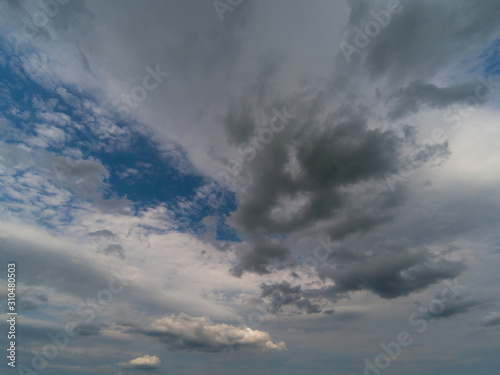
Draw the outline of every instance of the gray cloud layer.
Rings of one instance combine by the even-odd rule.
[[[259,123],[257,113],[270,114],[272,108],[283,106],[297,116],[261,150],[257,148],[254,158],[249,157],[240,176],[246,190],[238,195],[239,205],[230,222],[241,231],[248,243],[240,247],[237,252],[239,263],[230,271],[239,278],[247,271],[264,274],[277,267],[295,266],[289,241],[282,239],[316,231],[338,240],[348,240],[365,236],[398,219],[398,209],[411,201],[410,190],[400,184],[391,192],[383,184],[385,177],[401,172],[407,157],[413,169],[451,156],[447,141],[420,145],[417,126],[403,124],[396,130],[375,128],[372,120],[373,112],[356,99],[362,98],[363,84],[377,79],[387,92],[376,91],[379,100],[388,104],[387,119],[393,121],[428,107],[442,108],[461,101],[474,94],[477,83],[470,80],[441,88],[432,81],[444,66],[478,48],[486,48],[499,28],[492,15],[499,7],[494,1],[486,1],[477,6],[467,2],[453,3],[418,2],[402,2],[403,12],[393,15],[390,24],[362,50],[352,64],[346,64],[341,54],[325,91],[317,87],[312,95],[307,89],[294,95],[280,95],[272,85],[273,78],[280,69],[280,59],[276,57],[258,60],[255,81],[243,94],[240,101],[233,101],[224,118],[224,128],[228,141],[235,145],[249,141],[258,135]],[[332,298],[359,290],[368,290],[384,298],[395,298],[419,291],[444,279],[455,277],[465,269],[464,262],[447,260],[443,255],[435,255],[417,243],[393,246],[384,240],[377,239],[362,250],[343,249],[343,253],[331,254],[317,274],[334,282],[336,286],[322,292]],[[361,27],[373,17],[371,11],[384,9],[386,2],[348,1],[351,10],[346,36],[357,26]],[[288,290],[287,303],[293,304],[301,300],[302,292]],[[406,228],[395,240],[415,232],[418,228]],[[362,77],[359,82],[346,82],[346,78],[356,74]],[[251,154],[240,147],[243,158]],[[469,18],[463,16],[468,9],[472,12]],[[334,99],[340,103],[332,106]]]

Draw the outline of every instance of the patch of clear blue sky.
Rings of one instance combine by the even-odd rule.
[[[470,73],[474,73],[487,76],[496,75],[500,74],[500,38],[499,38],[492,41],[488,47],[479,53],[463,61],[464,64],[472,64],[468,71]]]
[[[496,75],[500,74],[500,38],[493,41],[490,45],[479,57],[484,61],[484,72],[488,75]]]
[[[472,55],[462,61],[462,64],[469,67],[467,70],[468,73],[472,73],[481,76],[489,76],[496,75],[500,74],[500,38],[499,38],[492,41],[489,46],[480,52]]]
[[[165,203],[176,213],[176,217],[181,225],[181,230],[199,232],[204,230],[200,220],[207,216],[213,216],[219,219],[217,230],[219,239],[234,240],[236,233],[227,226],[222,219],[232,211],[236,210],[236,201],[234,193],[224,190],[216,191],[215,193],[221,203],[215,207],[211,207],[206,200],[196,201],[195,207],[199,209],[187,210],[179,210],[179,201],[193,201],[196,190],[208,182],[203,176],[181,171],[173,165],[177,162],[163,155],[157,146],[152,141],[139,134],[134,133],[128,148],[112,152],[99,151],[94,154],[111,172],[109,182],[111,186],[111,191],[121,197],[125,196],[143,208],[149,206]],[[120,178],[120,173],[128,168],[138,169],[139,174]],[[178,150],[185,155],[181,157],[186,157],[184,150]]]
[[[63,102],[58,94],[34,82],[19,64],[14,64],[15,56],[9,55],[9,51],[3,43],[0,47],[0,53],[4,56],[7,63],[4,65],[0,64],[0,80],[9,93],[0,91],[0,110],[3,116],[11,121],[17,129],[22,131],[23,137],[36,136],[35,127],[36,121],[32,118],[24,120],[13,114],[12,110],[16,105],[20,111],[28,111],[33,115],[37,111],[34,105],[35,97],[47,103],[52,99],[58,100],[54,111],[66,114],[76,123],[84,126],[81,130],[71,126],[63,128],[70,137],[63,146],[51,145],[46,150],[60,156],[67,150],[75,148],[80,150],[85,158],[90,157],[100,160],[110,173],[105,198],[114,197],[126,197],[134,203],[138,209],[163,203],[174,212],[182,230],[201,234],[205,229],[200,220],[207,216],[213,216],[217,221],[217,239],[222,240],[238,240],[237,232],[225,224],[225,219],[237,206],[235,194],[225,189],[221,188],[213,192],[218,199],[219,204],[210,206],[207,200],[197,200],[193,210],[181,210],[178,203],[193,201],[197,189],[210,181],[204,176],[179,170],[176,166],[176,160],[165,156],[151,139],[133,130],[128,122],[117,122],[116,126],[128,128],[132,136],[128,141],[126,146],[96,149],[87,146],[99,140],[80,113],[68,103]],[[63,87],[81,101],[86,99],[95,102],[91,96],[69,87]],[[20,139],[11,132],[0,135],[3,141],[9,143],[19,143]],[[124,177],[123,173],[129,168],[139,170],[139,174]],[[178,155],[188,161],[186,153],[180,146],[176,146]]]

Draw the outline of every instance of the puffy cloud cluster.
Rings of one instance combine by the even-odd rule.
[[[283,351],[288,349],[283,341],[273,342],[268,332],[252,329],[248,327],[238,327],[226,324],[212,322],[208,317],[193,317],[181,312],[181,314],[167,316],[156,320],[148,327],[140,330],[145,334],[156,338],[168,345],[169,348],[176,350],[190,350],[206,352],[218,352],[230,349],[254,349]]]

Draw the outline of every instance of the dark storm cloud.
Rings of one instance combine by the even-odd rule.
[[[361,260],[348,263],[333,263],[325,264],[320,271],[320,276],[330,279],[336,283],[330,290],[333,294],[351,292],[361,290],[368,290],[384,298],[395,298],[407,295],[413,292],[419,291],[444,279],[455,278],[466,268],[462,262],[449,261],[433,255],[426,249],[406,249],[404,244],[387,245],[385,249],[380,249],[373,252],[366,252]]]
[[[224,121],[224,127],[227,139],[229,143],[234,144],[239,144],[247,140],[253,133],[256,127],[255,120],[253,116],[252,111],[248,104],[236,109],[240,112],[235,113],[232,109],[228,112]]]
[[[251,136],[257,137],[258,125],[255,115],[259,109],[266,105],[271,98],[273,84],[276,84],[276,75],[280,70],[281,66],[284,61],[284,57],[278,54],[268,52],[261,55],[255,62],[256,70],[256,75],[253,83],[242,96],[245,98],[238,101],[234,101],[231,105],[223,120],[224,130],[229,143],[238,146],[244,142],[249,140]]]
[[[324,130],[319,129],[311,133],[305,130],[288,138],[277,138],[258,154],[254,165],[253,183],[249,187],[249,194],[240,203],[240,207],[234,216],[237,223],[250,232],[279,233],[289,233],[308,226],[319,220],[329,218],[335,209],[341,208],[345,201],[345,195],[339,188],[369,180],[383,178],[385,172],[397,172],[398,150],[403,140],[390,131],[367,130],[365,119],[356,117],[349,119],[335,119],[332,115],[324,125]],[[273,219],[272,210],[280,205],[280,199],[295,199],[303,195],[307,200],[299,215],[287,220]],[[286,165],[291,162],[297,163],[297,176],[291,175],[286,169]],[[295,153],[295,159],[291,160],[290,149]]]
[[[240,248],[237,253],[240,262],[231,272],[238,277],[246,270],[263,274],[269,272],[268,267],[273,260],[285,260],[289,251],[276,240],[272,246],[266,236],[292,234],[312,228],[320,223],[328,228],[328,234],[338,240],[356,234],[361,235],[393,219],[392,209],[404,203],[407,196],[404,187],[398,187],[394,192],[380,191],[368,200],[360,199],[353,186],[360,189],[360,193],[367,190],[376,191],[387,174],[397,173],[403,153],[413,153],[413,162],[418,166],[448,152],[446,143],[422,146],[416,143],[416,131],[407,126],[402,134],[389,130],[368,129],[363,107],[357,110],[346,107],[325,116],[318,108],[318,101],[305,101],[298,95],[287,102],[297,115],[282,133],[277,134],[263,149],[255,152],[255,158],[248,161],[242,174],[247,178],[245,194],[240,194],[240,205],[231,219],[233,224],[248,236],[250,247]],[[240,127],[234,123],[235,129]]]
[[[333,226],[329,231],[332,238],[337,239],[342,239],[352,234],[363,234],[376,227],[386,222],[392,221],[393,217],[387,214],[372,214],[364,212],[352,212],[343,220]]]
[[[260,274],[265,274],[269,273],[267,267],[273,259],[283,261],[287,259],[289,252],[288,248],[280,241],[275,239],[268,239],[262,236],[258,238],[254,238],[248,247],[243,246],[238,249],[237,252],[239,263],[229,271],[235,276],[240,277],[244,271],[254,272]]]
[[[271,266],[289,259],[290,251],[283,242],[269,249],[267,237],[292,236],[319,228],[326,235],[338,240],[362,236],[394,221],[399,208],[411,200],[410,189],[399,183],[392,192],[380,187],[385,176],[397,173],[407,158],[415,169],[426,163],[446,159],[450,154],[447,142],[422,145],[418,143],[417,129],[411,126],[403,126],[400,132],[369,127],[370,110],[356,104],[355,84],[349,86],[344,78],[361,66],[367,70],[369,79],[385,77],[387,82],[399,82],[382,95],[387,102],[389,117],[394,120],[427,107],[442,108],[465,99],[475,92],[476,83],[465,83],[442,87],[428,81],[445,65],[471,48],[486,47],[498,26],[491,14],[498,7],[494,1],[484,2],[477,6],[463,1],[457,6],[427,1],[415,3],[403,1],[403,12],[394,15],[389,25],[362,52],[362,57],[350,66],[339,64],[329,94],[317,89],[315,95],[308,92],[280,98],[257,77],[266,76],[269,81],[279,69],[280,59],[270,60],[260,65],[252,89],[245,93],[239,103],[233,103],[225,118],[226,136],[234,143],[251,138],[256,112],[269,113],[271,106],[285,105],[296,116],[287,127],[262,149],[257,150],[253,159],[247,161],[242,174],[246,190],[239,195],[239,205],[230,222],[246,236],[248,244],[236,251],[240,263],[231,270],[237,277],[248,271],[264,274],[270,272]],[[341,263],[327,275],[337,284],[331,295],[365,289],[385,298],[393,298],[421,290],[443,279],[456,276],[463,270],[463,264],[432,257],[429,252],[403,248],[397,251],[383,250],[385,244],[375,241],[373,253],[369,257],[367,252],[351,253],[347,250],[330,255],[327,266],[335,259]],[[351,12],[347,31],[356,26],[362,27],[373,15],[370,11],[383,9],[387,2],[349,2]],[[354,99],[352,103],[340,105],[333,112],[325,113],[324,106],[332,95],[344,101],[338,94],[343,90]],[[457,16],[469,10],[472,17]],[[250,110],[249,103],[261,103]],[[269,74],[260,74],[264,69]]]
[[[270,312],[280,312],[282,306],[293,305],[309,314],[321,312],[318,303],[320,297],[335,302],[340,299],[348,297],[349,293],[361,290],[367,290],[383,298],[390,299],[408,295],[422,290],[445,279],[456,278],[465,268],[464,263],[446,260],[432,254],[426,249],[406,249],[404,243],[392,243],[379,250],[353,250],[341,245],[330,252],[329,256],[318,269],[318,273],[321,278],[333,281],[335,285],[314,289],[302,290],[300,285],[292,286],[287,282],[268,284],[261,284],[261,297],[270,300]],[[446,308],[440,317],[447,317],[466,311],[485,302],[468,298],[460,298],[455,301],[446,303]],[[325,315],[331,312],[324,311]]]
[[[321,312],[319,305],[311,301],[307,294],[302,291],[300,285],[294,286],[285,281],[280,283],[268,284],[264,283],[260,285],[261,291],[261,298],[266,298],[270,299],[269,310],[274,313],[281,311],[281,306],[292,305],[297,307],[298,309],[303,310],[308,314]]]
[[[367,259],[367,255],[363,252],[359,251],[355,251],[343,245],[336,247],[331,247],[326,249],[322,248],[327,251],[328,256],[327,261],[333,263],[344,264],[348,264],[354,262],[362,262]]]
[[[352,113],[350,117],[344,119],[338,115],[344,115],[340,113],[332,116],[327,120],[326,129],[311,135],[298,144],[297,151],[298,161],[306,179],[310,181],[302,183],[321,189],[344,184],[353,184],[373,178],[381,178],[383,173],[389,170],[395,170],[395,162],[394,158],[401,140],[391,131],[368,130],[365,119]]]
[[[471,95],[474,97],[477,83],[471,83],[448,87],[438,87],[433,84],[425,84],[415,81],[404,88],[399,90],[394,96],[394,103],[389,112],[389,119],[395,120],[410,113],[415,113],[425,106],[433,108],[442,108],[457,102],[461,102]]]

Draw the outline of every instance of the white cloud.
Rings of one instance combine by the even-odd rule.
[[[219,352],[228,349],[241,349],[246,348],[255,349],[284,351],[288,349],[283,341],[273,342],[268,332],[252,329],[248,327],[238,327],[226,324],[218,324],[213,322],[207,317],[192,317],[184,313],[177,315],[172,315],[155,320],[149,327],[143,330],[144,333],[157,338],[168,345],[171,349],[213,352]]]
[[[144,356],[136,358],[132,360],[127,363],[128,367],[131,367],[137,369],[143,369],[145,370],[150,369],[154,369],[159,367],[161,363],[161,360],[156,356],[144,355]]]

